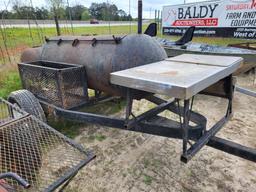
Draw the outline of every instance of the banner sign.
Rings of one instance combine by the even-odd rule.
[[[191,26],[196,26],[195,35],[201,35],[225,37],[247,38],[250,39],[256,38],[256,0],[219,0],[217,1],[210,1],[200,2],[188,4],[169,6],[163,7],[162,24],[164,34],[175,35],[179,35],[184,33],[185,29]]]

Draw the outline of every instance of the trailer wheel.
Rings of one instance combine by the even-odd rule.
[[[36,117],[40,120],[44,122],[46,122],[46,117],[44,113],[43,109],[40,104],[39,101],[30,91],[24,89],[22,90],[18,90],[13,92],[9,95],[8,100],[10,103],[15,104],[23,110],[30,114],[35,116]]]

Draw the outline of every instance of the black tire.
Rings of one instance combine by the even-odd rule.
[[[24,89],[22,90],[15,91],[10,94],[8,98],[8,101],[13,104],[17,104],[21,109],[30,114],[35,116],[36,117],[40,120],[44,122],[47,122],[46,117],[42,107],[39,102],[39,100],[29,91]]]

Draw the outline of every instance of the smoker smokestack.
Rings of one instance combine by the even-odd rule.
[[[141,34],[142,32],[142,0],[138,0],[138,34]]]

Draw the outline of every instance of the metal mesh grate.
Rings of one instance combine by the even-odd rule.
[[[90,153],[86,153],[82,148],[71,140],[67,138],[47,125],[39,121],[33,116],[24,113],[17,117],[12,117],[12,111],[16,107],[11,107],[8,103],[0,99],[0,122],[2,122],[0,125],[0,167],[1,173],[14,172],[27,181],[32,186],[26,191],[51,191],[60,185],[75,174],[78,170],[91,160],[93,157]],[[15,180],[9,179],[5,179],[5,185],[11,186],[17,191],[25,191]]]
[[[4,125],[4,124],[14,120],[20,117],[26,116],[27,114],[27,113],[23,111],[18,108],[11,105],[10,105],[6,102],[0,98],[0,126]]]
[[[25,63],[21,63],[18,65],[19,67],[20,74],[24,88],[30,91],[38,98],[49,103],[61,107],[66,108],[71,108],[77,106],[81,104],[87,100],[87,87],[84,67],[79,65],[75,65],[60,63],[51,62],[45,61],[35,61],[37,62]]]

